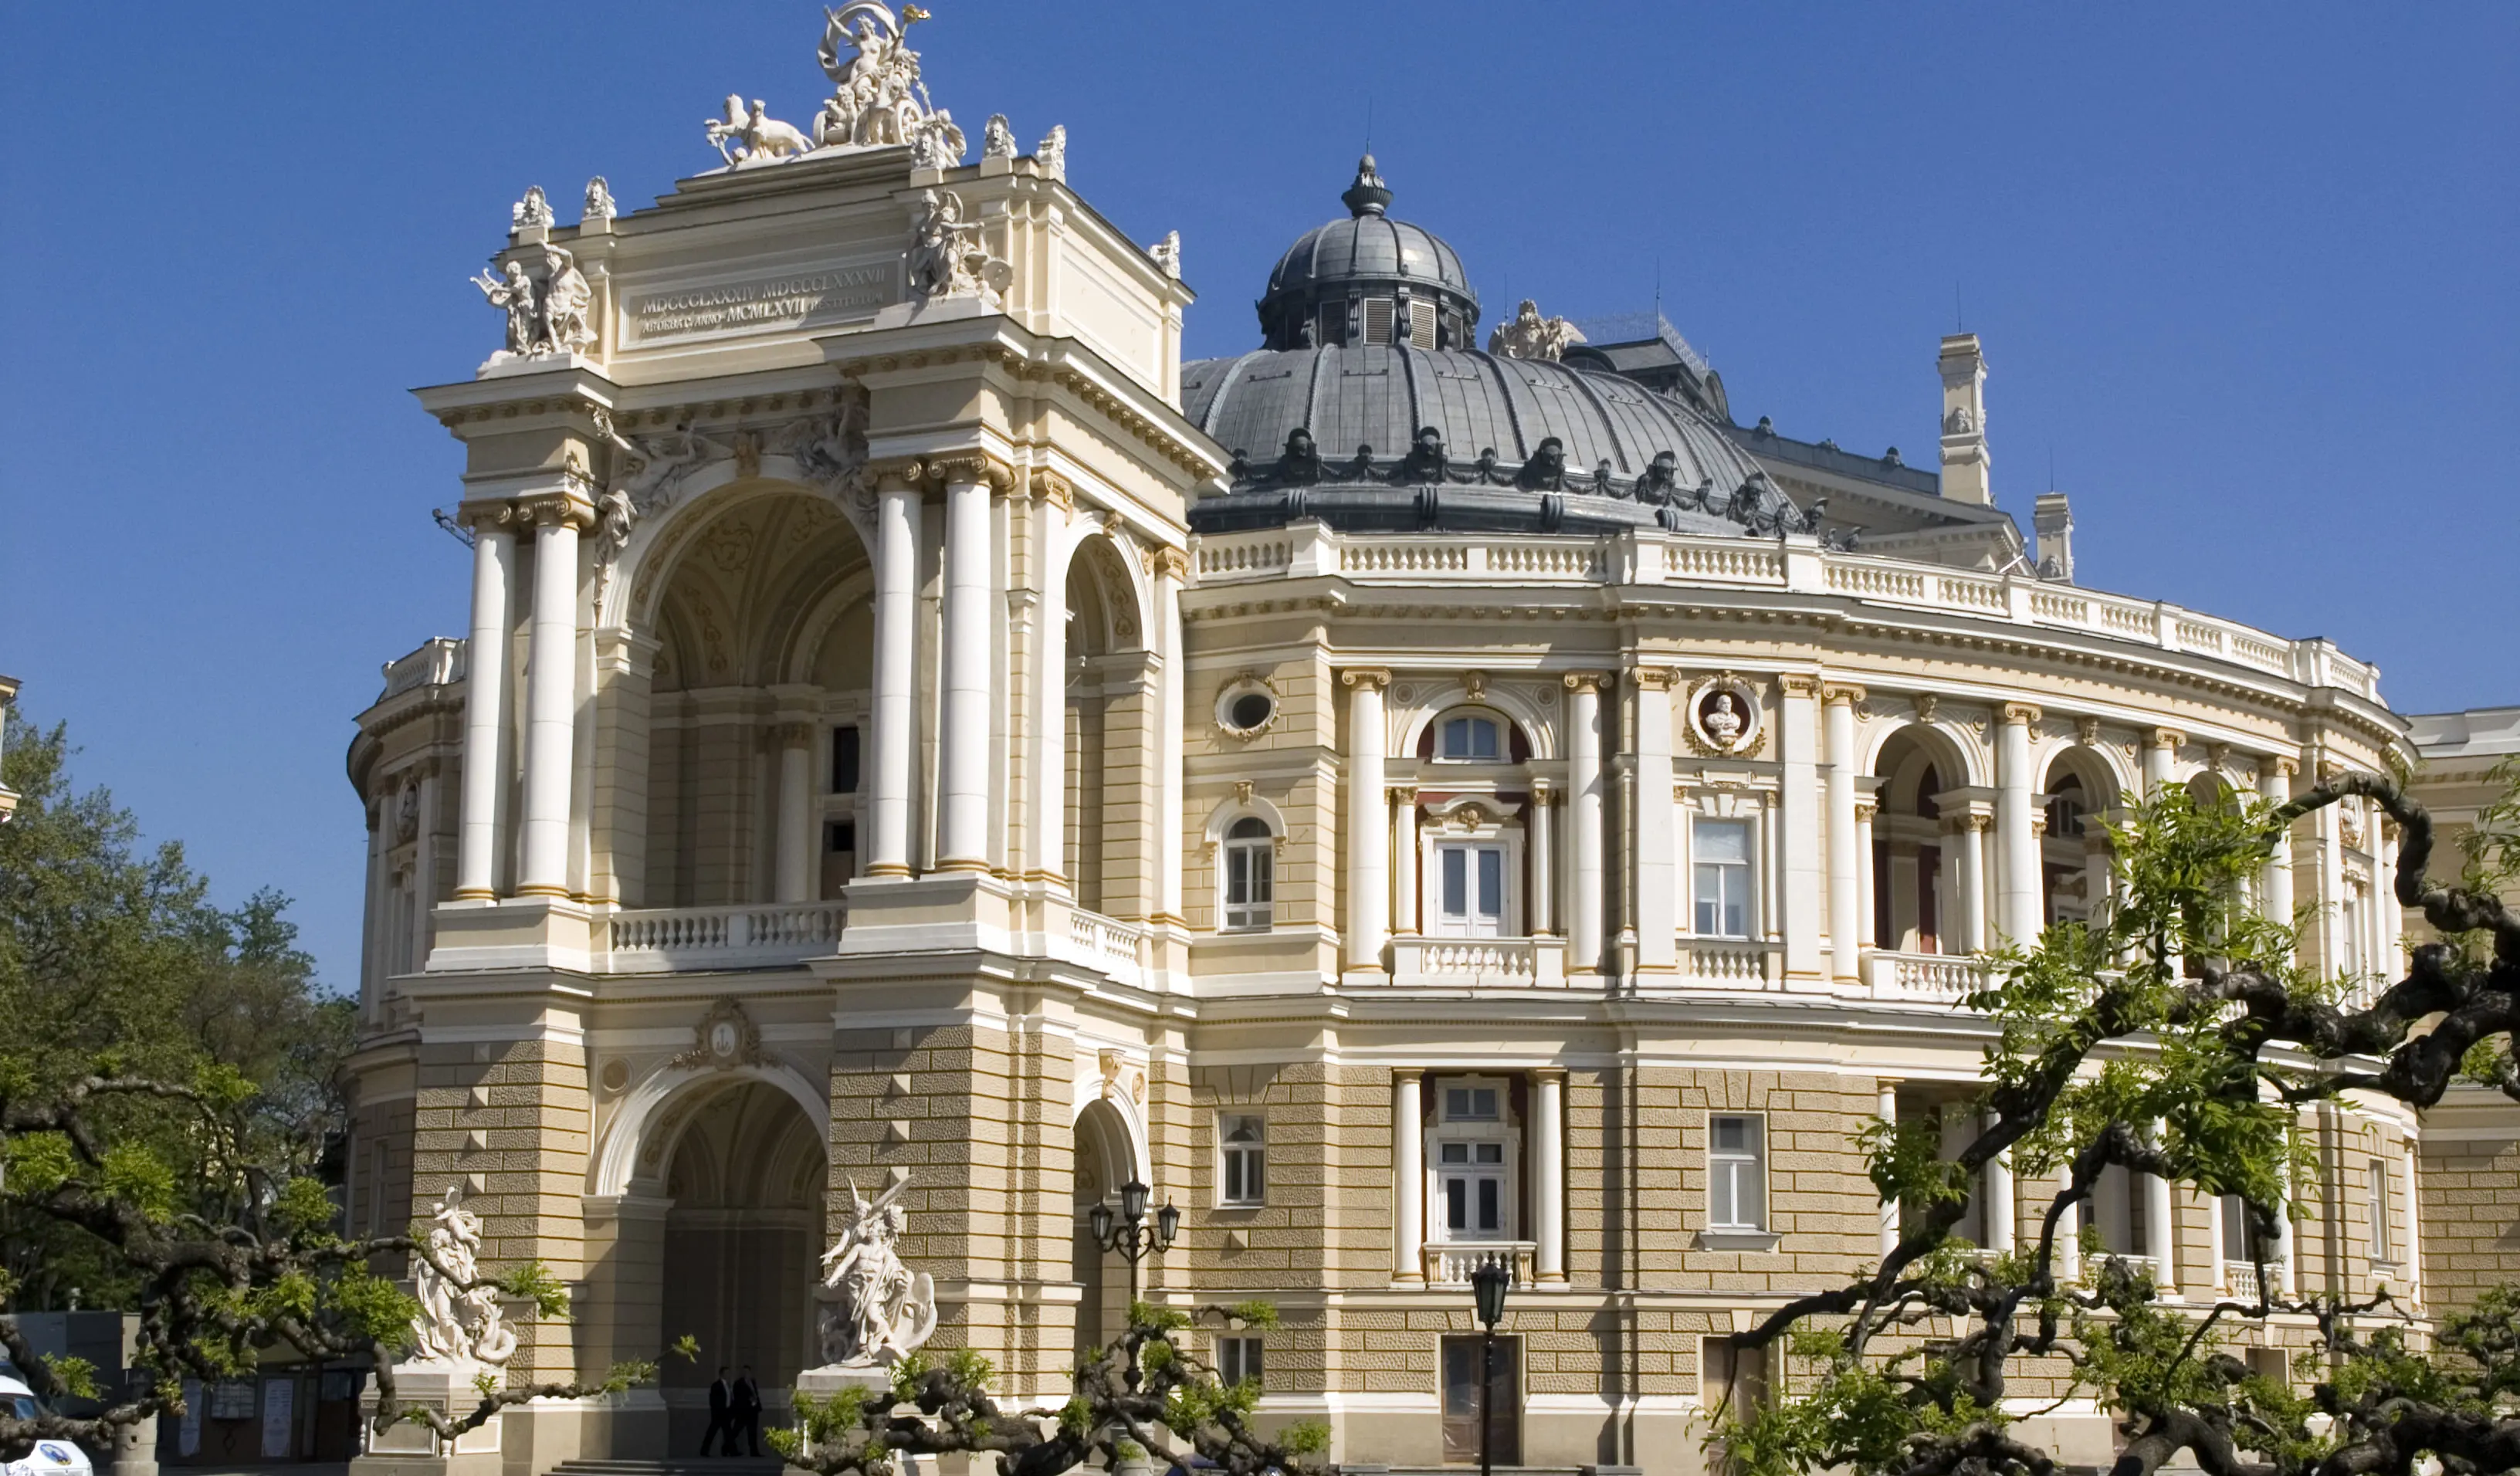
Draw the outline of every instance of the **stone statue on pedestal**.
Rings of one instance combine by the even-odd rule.
[[[936,1330],[937,1311],[931,1275],[911,1271],[900,1255],[899,1243],[906,1230],[906,1214],[895,1201],[908,1184],[906,1177],[870,1203],[851,1183],[849,1219],[823,1262],[826,1298],[821,1309],[820,1345],[826,1365],[841,1368],[886,1367],[921,1347]]]

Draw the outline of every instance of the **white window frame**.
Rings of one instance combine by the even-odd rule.
[[[1257,1380],[1265,1386],[1266,1362],[1264,1338],[1251,1334],[1219,1335],[1213,1338],[1214,1359],[1220,1382],[1229,1387],[1246,1380]]]
[[[1437,715],[1431,723],[1433,762],[1448,765],[1513,765],[1511,737],[1513,724],[1509,718],[1492,708],[1472,706],[1459,706],[1446,709]],[[1446,727],[1456,721],[1485,723],[1494,730],[1496,750],[1491,756],[1456,755],[1446,753]]]
[[[1762,854],[1760,826],[1749,816],[1714,816],[1699,814],[1690,816],[1688,855],[1686,922],[1691,936],[1719,939],[1755,940],[1761,936],[1760,881]],[[1699,869],[1718,866],[1728,872],[1737,872],[1743,894],[1739,901],[1743,926],[1737,931],[1700,929],[1697,912],[1699,901]],[[1698,833],[1702,826],[1738,827],[1742,834],[1744,857],[1738,862],[1708,862],[1704,857]],[[1721,921],[1720,898],[1717,920]]]
[[[1445,1243],[1510,1242],[1519,1239],[1519,1201],[1521,1196],[1520,1129],[1512,1110],[1510,1085],[1506,1079],[1480,1076],[1438,1077],[1430,1085],[1435,1095],[1436,1120],[1426,1135],[1424,1198],[1428,1240]],[[1498,1228],[1491,1232],[1467,1224],[1457,1233],[1449,1224],[1449,1206],[1444,1185],[1448,1177],[1442,1148],[1449,1143],[1467,1145],[1467,1179],[1486,1177],[1477,1160],[1479,1144],[1498,1145],[1496,1176],[1500,1180]],[[1495,1118],[1454,1117],[1449,1091],[1494,1091],[1497,1110]],[[1465,1195],[1470,1201],[1464,1221],[1476,1219],[1475,1196]]]
[[[1266,1202],[1267,1171],[1267,1127],[1265,1115],[1252,1112],[1219,1113],[1216,1125],[1218,1149],[1217,1201],[1220,1208],[1241,1209],[1262,1207]],[[1248,1125],[1256,1136],[1251,1141],[1237,1143],[1232,1137],[1242,1125]]]
[[[1499,845],[1504,849],[1504,909],[1498,938],[1519,938],[1527,935],[1524,850],[1527,835],[1522,824],[1507,825],[1492,799],[1472,795],[1465,803],[1478,805],[1480,817],[1478,824],[1462,824],[1449,812],[1437,815],[1421,826],[1418,836],[1418,872],[1419,913],[1427,937],[1472,937],[1484,934],[1445,932],[1444,925],[1441,847],[1454,844]],[[1475,875],[1469,883],[1475,889]]]
[[[1219,845],[1217,884],[1218,930],[1226,932],[1261,932],[1274,928],[1275,863],[1279,838],[1264,817],[1246,814],[1230,823]],[[1245,895],[1238,902],[1235,897],[1237,865],[1242,867],[1241,881]],[[1254,823],[1262,829],[1259,835],[1235,835],[1234,830]]]
[[[1706,1228],[1711,1231],[1763,1232],[1769,1230],[1768,1146],[1765,1115],[1757,1112],[1709,1112],[1707,1120],[1707,1160],[1708,1181]],[[1738,1189],[1745,1170],[1757,1187],[1758,1213],[1754,1219],[1738,1219]],[[1747,1148],[1728,1149],[1721,1146],[1722,1126],[1729,1123],[1744,1124],[1750,1141]],[[1729,1183],[1732,1188],[1735,1219],[1718,1219],[1719,1191]]]
[[[2368,1217],[2369,1258],[2375,1266],[2393,1267],[2398,1264],[2397,1238],[2391,1208],[2391,1184],[2394,1177],[2388,1160],[2379,1153],[2366,1158],[2366,1193],[2369,1199]]]

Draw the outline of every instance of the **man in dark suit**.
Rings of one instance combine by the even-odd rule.
[[[711,1454],[711,1444],[723,1434],[722,1449],[717,1454],[735,1455],[734,1391],[728,1376],[730,1371],[726,1366],[720,1366],[708,1392],[710,1421],[703,1438],[699,1454],[703,1456]]]
[[[734,1387],[733,1419],[727,1443],[728,1451],[732,1453],[735,1434],[739,1431],[744,1435],[750,1455],[756,1457],[761,1455],[760,1421],[763,1405],[758,1385],[751,1366],[745,1365]]]

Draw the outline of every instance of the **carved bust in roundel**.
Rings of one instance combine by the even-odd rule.
[[[1693,736],[1705,750],[1720,754],[1747,753],[1756,748],[1762,715],[1754,693],[1747,683],[1726,676],[1708,681],[1693,693],[1688,706],[1688,720]]]

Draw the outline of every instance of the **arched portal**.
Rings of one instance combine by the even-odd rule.
[[[1154,901],[1153,846],[1147,843],[1156,807],[1155,738],[1160,709],[1149,671],[1137,593],[1121,555],[1107,537],[1096,536],[1082,542],[1071,557],[1065,582],[1064,649],[1066,655],[1064,868],[1080,907],[1128,919],[1147,917]]]
[[[1095,1205],[1107,1204],[1117,1209],[1120,1186],[1139,1175],[1130,1127],[1117,1108],[1106,1099],[1098,1099],[1086,1105],[1074,1125],[1073,1214],[1073,1275],[1080,1287],[1074,1344],[1079,1353],[1102,1346],[1125,1327],[1131,1269],[1123,1258],[1104,1249],[1094,1234],[1088,1220]]]
[[[2046,920],[2090,919],[2108,892],[2109,869],[2104,825],[2108,814],[2121,802],[2117,777],[2107,762],[2089,748],[2062,748],[2050,761],[2043,787],[2046,827],[2041,843]]]
[[[1953,827],[1968,823],[1965,812],[1946,813],[1949,794],[1968,784],[1966,761],[1948,737],[1920,724],[1901,728],[1885,739],[1875,759],[1877,808],[1873,824],[1874,935],[1882,948],[1914,953],[1955,953],[1964,951],[1961,866]]]
[[[737,1080],[699,1104],[687,1118],[669,1150],[663,1187],[670,1199],[662,1244],[662,1331],[668,1343],[688,1333],[700,1344],[698,1361],[665,1359],[660,1371],[671,1412],[672,1450],[696,1452],[706,1423],[705,1390],[719,1366],[751,1367],[765,1393],[792,1388],[796,1373],[810,1363],[815,1285],[828,1166],[820,1131],[788,1094],[770,1083]]]

